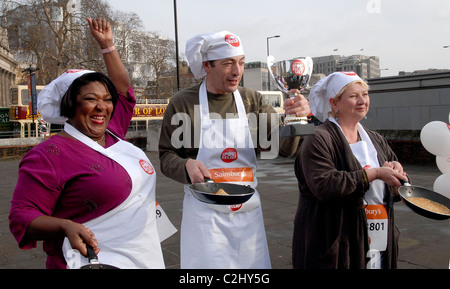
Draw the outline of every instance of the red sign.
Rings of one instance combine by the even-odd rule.
[[[297,59],[293,61],[291,65],[291,69],[294,74],[300,76],[304,74],[306,67],[305,69],[305,64],[299,59]]]

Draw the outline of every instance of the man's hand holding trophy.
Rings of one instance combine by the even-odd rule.
[[[295,98],[296,94],[289,95],[291,90],[297,90],[301,91],[308,86],[312,74],[313,66],[313,62],[310,57],[300,58],[276,62],[273,56],[270,55],[267,59],[268,69],[278,88],[280,90],[292,99]],[[289,136],[299,136],[313,134],[314,132],[314,124],[308,123],[308,117],[298,117],[295,115],[286,115],[284,122],[284,126],[280,127],[280,133],[282,137]]]

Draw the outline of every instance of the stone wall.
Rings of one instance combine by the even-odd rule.
[[[30,150],[37,145],[43,141],[44,141],[44,138],[12,138],[10,139],[0,139],[0,159],[20,158]]]

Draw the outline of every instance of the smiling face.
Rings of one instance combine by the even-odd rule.
[[[330,101],[333,111],[338,111],[339,121],[344,122],[356,123],[363,119],[369,111],[370,100],[368,91],[361,83],[357,82],[348,86],[340,97],[331,99]]]
[[[81,132],[92,139],[97,140],[103,137],[114,110],[114,105],[112,99],[112,97],[107,88],[103,83],[96,81],[83,86],[76,98],[76,106],[75,115],[69,119],[69,123],[79,130]]]
[[[216,60],[211,63],[209,62],[204,62],[204,68],[207,73],[207,90],[212,93],[221,94],[229,93],[234,92],[237,88],[244,72],[245,55]]]

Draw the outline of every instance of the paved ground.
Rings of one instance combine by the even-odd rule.
[[[293,170],[293,159],[279,158],[274,160],[265,160],[259,161],[258,176],[258,190],[262,198],[264,217],[272,264],[273,269],[291,269],[291,247],[294,214],[296,210],[298,195],[297,183]],[[413,213],[403,203],[397,203],[396,208],[396,223],[402,234],[400,241],[400,257],[399,268],[410,269],[430,268],[435,269],[448,269],[450,258],[450,220],[438,221],[424,218]],[[42,251],[41,243],[33,250],[20,250],[10,232],[8,225],[8,217],[11,197],[17,180],[17,173],[19,160],[0,160],[0,269],[7,268],[45,268],[45,255]],[[182,210],[182,186],[159,173],[157,184],[157,200],[161,204],[175,226],[180,229]],[[441,174],[434,164],[429,165],[407,165],[405,170],[410,174],[414,184],[428,188],[432,188],[434,180]],[[179,268],[179,232],[162,243],[166,266],[170,269]],[[156,153],[147,153],[155,168],[159,168],[159,162]]]

